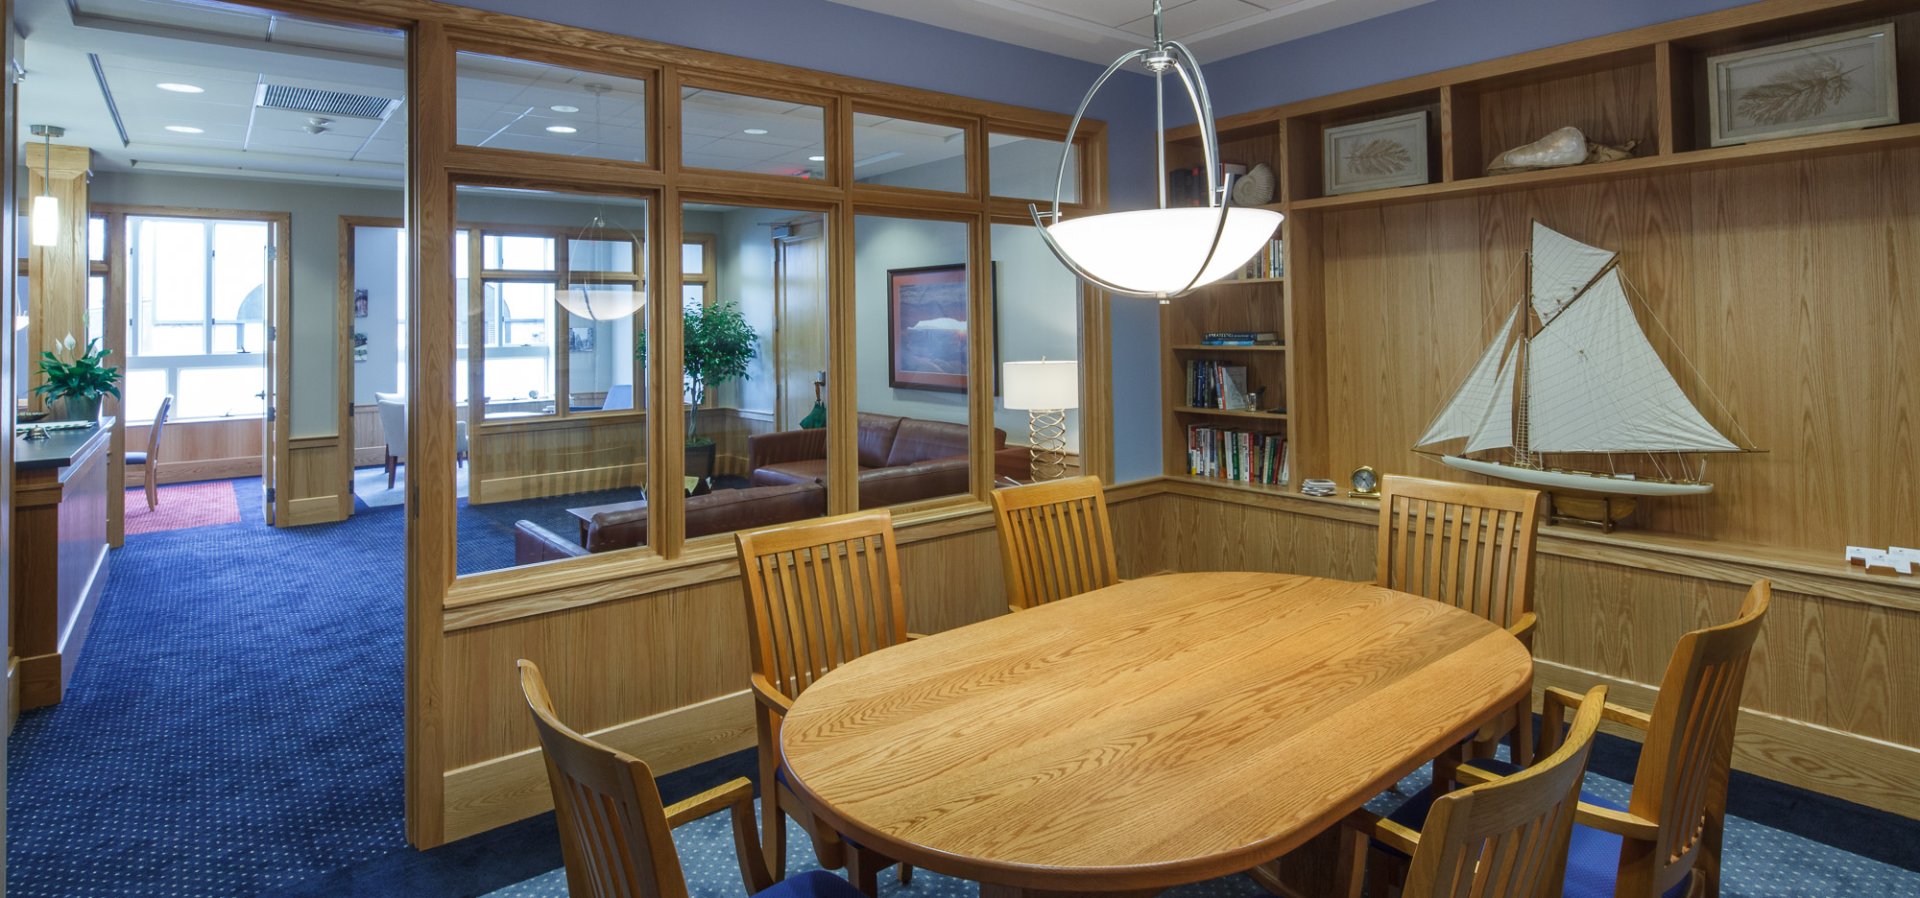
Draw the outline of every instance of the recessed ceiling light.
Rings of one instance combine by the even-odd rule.
[[[809,161],[814,162],[824,162],[826,157],[821,155],[808,156]]]
[[[570,105],[553,105],[549,107],[551,111],[559,113],[576,113],[580,111],[579,107]]]
[[[546,131],[557,134],[572,134],[577,133],[577,128],[571,126],[559,125],[555,125],[546,127]]]
[[[204,88],[192,84],[176,82],[163,82],[156,85],[159,89],[172,92],[190,94],[204,93]]]
[[[185,134],[200,134],[204,133],[204,129],[192,126],[178,125],[167,125],[164,130],[176,133]]]
[[[766,135],[768,131],[762,128],[747,128],[742,132],[748,135],[760,136],[761,135]]]

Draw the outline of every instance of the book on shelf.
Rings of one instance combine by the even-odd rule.
[[[1204,425],[1190,425],[1188,429],[1188,473],[1192,476],[1263,485],[1285,484],[1287,475],[1286,438],[1280,434],[1217,428]]]
[[[1275,237],[1261,250],[1248,260],[1239,273],[1230,279],[1241,280],[1272,279],[1283,278],[1285,273],[1283,240]]]
[[[1253,409],[1255,405],[1248,383],[1248,371],[1245,365],[1234,365],[1215,360],[1189,360],[1186,365],[1187,381],[1187,407],[1241,411]]]
[[[1232,331],[1230,332],[1209,332],[1202,337],[1201,344],[1206,345],[1233,346],[1280,345],[1280,336],[1277,332],[1265,331]]]

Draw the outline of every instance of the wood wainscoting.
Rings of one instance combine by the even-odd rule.
[[[1734,757],[1736,769],[1909,817],[1920,817],[1920,717],[1900,711],[1920,699],[1920,656],[1904,648],[1920,643],[1920,579],[1872,576],[1823,555],[1641,533],[1604,534],[1577,528],[1545,527],[1539,540],[1535,685],[1584,690],[1597,682],[1612,686],[1612,700],[1648,709],[1674,645],[1685,631],[1733,619],[1745,589],[1763,576],[1775,580],[1774,607],[1752,658]],[[1377,505],[1359,500],[1320,500],[1163,477],[1154,491],[1143,500],[1115,504],[1113,518],[1123,577],[1153,570],[1263,570],[1370,581],[1375,565]],[[1618,735],[1634,736],[1635,730],[1608,727]]]
[[[542,812],[551,806],[531,719],[518,685],[515,660],[526,657],[541,665],[562,715],[584,731],[629,751],[641,751],[658,776],[753,745],[751,703],[744,691],[750,672],[744,599],[731,539],[715,536],[673,563],[671,576],[659,567],[597,590],[568,590],[566,594],[471,601],[455,596],[445,622],[445,838],[453,840]],[[973,506],[960,510],[896,513],[909,624],[915,632],[937,632],[1007,612],[991,513]],[[522,585],[551,573],[553,564],[513,571]]]
[[[170,421],[164,427],[157,478],[163,484],[261,476],[262,421],[259,417]],[[131,424],[126,427],[125,444],[129,449],[144,450],[148,444],[150,424]],[[125,488],[144,487],[144,467],[128,466],[125,471]]]
[[[297,437],[289,441],[288,468],[281,472],[279,489],[287,490],[286,519],[281,526],[295,526],[344,520],[351,515],[353,507],[351,481],[340,476],[340,455],[345,441],[339,436]]]

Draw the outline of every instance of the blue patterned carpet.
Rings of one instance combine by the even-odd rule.
[[[276,531],[260,523],[258,480],[236,480],[242,523],[136,536],[112,556],[109,583],[73,684],[61,705],[23,714],[10,742],[7,884],[13,896],[167,898],[394,896],[565,895],[551,814],[424,853],[405,847],[401,816],[403,512],[398,507],[363,511],[344,523]],[[1731,791],[1726,891],[1728,898],[1920,895],[1920,824],[1737,773]],[[676,832],[695,897],[742,895],[724,814]],[[496,508],[460,517],[461,554],[497,567],[511,563],[510,521],[553,510]],[[740,753],[661,779],[669,802],[751,770],[752,753]],[[1590,789],[1624,798],[1636,746],[1607,736],[1596,751]],[[978,892],[968,883],[921,871],[905,890],[882,879],[893,898],[965,898]],[[1262,893],[1245,878],[1228,878],[1175,890],[1181,898],[1251,898]],[[790,871],[806,870],[813,860],[805,838],[793,838]]]
[[[402,619],[402,514],[398,508],[365,514],[345,522],[292,530],[269,529],[260,520],[259,481],[238,481],[242,523],[134,536],[111,556],[109,581],[73,682],[62,704],[22,714],[11,740],[8,803],[8,892],[17,898],[93,896],[248,896],[401,849]]]

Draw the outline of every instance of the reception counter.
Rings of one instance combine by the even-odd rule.
[[[18,665],[14,672],[20,710],[58,703],[71,678],[107,578],[107,476],[113,418],[106,418],[101,424],[83,429],[51,431],[46,439],[15,438],[14,514],[12,540],[12,646]]]

